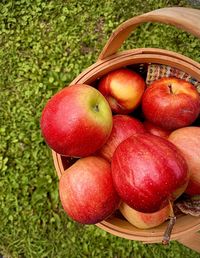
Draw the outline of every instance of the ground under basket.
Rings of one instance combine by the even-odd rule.
[[[200,81],[200,64],[187,57],[177,53],[161,49],[149,48],[136,49],[117,52],[117,51],[132,31],[139,25],[145,22],[159,22],[172,25],[176,27],[184,30],[200,38],[200,10],[180,7],[170,7],[156,10],[130,19],[120,25],[113,33],[101,53],[97,62],[88,68],[72,81],[71,84],[79,83],[92,84],[99,78],[105,74],[120,67],[132,65],[154,63],[168,65],[172,67],[177,68],[189,74],[198,81]],[[128,239],[141,241],[145,243],[158,243],[162,241],[164,231],[166,227],[166,223],[152,229],[141,230],[133,226],[120,216],[115,215],[102,222],[97,224],[98,227],[112,234]],[[198,232],[200,229],[200,217],[195,217],[188,215],[183,215],[178,217],[170,238],[176,240],[192,249],[200,252],[200,235]],[[59,178],[66,168],[70,167],[70,160],[67,158],[52,151],[53,155],[54,163]]]

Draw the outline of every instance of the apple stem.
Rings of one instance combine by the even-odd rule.
[[[171,94],[173,94],[172,87],[172,85],[170,83],[168,86]]]
[[[168,224],[163,236],[162,244],[164,245],[168,245],[170,240],[172,230],[174,225],[176,221],[176,215],[175,217],[171,201],[169,201],[170,209],[171,209],[170,213],[169,220]]]
[[[99,107],[97,103],[94,107],[94,111],[97,112],[99,112]]]
[[[169,222],[163,236],[162,244],[164,245],[168,245],[170,240],[171,233],[174,225],[176,221],[176,217],[174,216],[175,217],[170,217]]]

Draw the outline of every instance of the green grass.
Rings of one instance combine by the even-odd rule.
[[[116,1],[112,0],[83,0],[79,1],[75,0],[37,0],[33,1],[25,0],[2,0],[0,6],[0,130],[0,252],[5,257],[20,258],[67,257],[71,258],[88,257],[119,258],[123,257],[142,258],[150,258],[157,257],[162,258],[183,257],[196,258],[200,255],[173,240],[167,248],[159,244],[144,245],[136,241],[130,241],[113,236],[94,226],[82,226],[69,219],[62,209],[58,196],[58,181],[53,164],[50,150],[46,146],[40,132],[39,123],[42,109],[49,98],[60,89],[65,86],[87,67],[94,63],[111,33],[118,24],[136,15],[155,9],[168,6],[189,6],[186,1],[170,0],[145,0],[141,1],[125,0]],[[200,41],[189,34],[166,25],[152,24],[146,24],[138,28],[122,48],[154,47],[165,48],[187,55],[200,63]]]

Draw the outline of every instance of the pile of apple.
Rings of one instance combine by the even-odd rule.
[[[130,223],[139,228],[149,228],[157,226],[167,220],[172,213],[173,202],[184,193],[191,196],[200,194],[200,128],[196,124],[199,118],[200,108],[200,95],[192,84],[182,79],[167,77],[157,80],[147,87],[144,78],[138,73],[126,68],[122,68],[108,73],[99,80],[96,87],[80,84],[68,86],[57,93],[49,100],[43,110],[41,120],[41,128],[44,139],[51,149],[64,156],[77,158],[76,162],[65,171],[60,178],[59,187],[60,200],[65,211],[75,221],[85,224],[94,224],[106,219],[118,209]]]

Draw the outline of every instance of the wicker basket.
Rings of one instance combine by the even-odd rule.
[[[111,71],[124,66],[133,65],[144,63],[154,63],[168,65],[179,69],[189,74],[197,80],[200,81],[200,64],[194,61],[189,58],[179,54],[161,49],[150,48],[146,48],[123,51],[117,53],[117,51],[128,36],[137,26],[145,22],[159,22],[172,25],[191,33],[200,38],[200,10],[180,7],[173,7],[171,8],[165,8],[156,10],[130,19],[120,25],[111,36],[100,55],[98,61],[80,74],[71,84],[80,83],[93,84],[98,78]],[[108,219],[97,224],[98,227],[112,234],[128,239],[141,241],[145,243],[157,243],[161,242],[166,227],[166,223],[152,229],[141,230],[133,226],[120,216],[114,215]],[[193,249],[200,252],[200,234],[196,232],[200,229],[200,217],[193,217],[189,215],[184,215],[177,218],[177,220],[172,232],[171,239],[176,240]],[[54,164],[59,178],[64,171],[64,170],[70,166],[71,161],[65,157],[58,154],[53,151]]]

